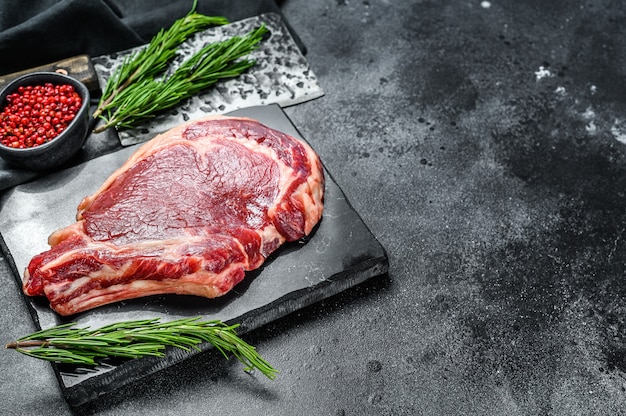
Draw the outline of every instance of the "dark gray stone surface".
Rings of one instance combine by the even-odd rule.
[[[187,415],[198,414],[243,415],[502,415],[601,415],[626,413],[625,265],[626,261],[626,67],[625,6],[615,1],[360,1],[344,0],[315,2],[289,0],[282,9],[308,48],[308,59],[326,93],[323,98],[287,109],[288,116],[317,150],[338,184],[390,255],[389,274],[261,328],[246,338],[282,373],[275,382],[242,373],[240,364],[206,353],[134,385],[115,397],[105,397],[79,414]],[[0,414],[73,414],[63,400],[50,365],[6,351],[0,354]],[[9,340],[33,330],[26,306],[1,262],[0,323],[2,336]]]
[[[329,173],[325,171],[323,219],[304,240],[285,244],[268,258],[260,268],[251,273],[228,294],[217,299],[175,295],[153,296],[113,303],[67,317],[61,316],[52,310],[44,297],[28,297],[28,303],[34,320],[42,330],[73,321],[77,327],[99,328],[122,321],[160,318],[165,321],[197,317],[205,321],[217,320],[240,324],[237,332],[241,335],[387,272],[388,260],[384,249],[367,228],[358,214],[351,206]],[[76,208],[83,197],[92,193],[138,149],[136,144],[74,167],[51,173],[37,180],[20,185],[6,192],[0,200],[0,248],[6,253],[17,282],[33,257],[49,248],[47,241],[49,235],[75,221]],[[155,372],[176,364],[199,352],[194,350],[186,353],[178,349],[169,349],[164,358],[106,362],[97,367],[71,366],[57,366],[56,371],[66,400],[76,408],[104,394],[113,393]],[[244,108],[227,114],[255,119],[267,126],[292,136],[302,138],[277,104]],[[207,350],[210,346],[204,343],[200,349]]]

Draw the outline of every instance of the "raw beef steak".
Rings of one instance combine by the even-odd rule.
[[[109,303],[150,295],[171,293],[196,295],[211,298],[225,294],[244,278],[245,271],[256,269],[285,241],[295,241],[309,234],[320,219],[323,211],[324,175],[320,159],[307,144],[248,118],[211,117],[187,123],[158,136],[138,149],[123,166],[114,172],[94,194],[85,198],[78,206],[77,222],[53,233],[49,238],[51,249],[34,257],[24,273],[23,289],[27,295],[48,297],[52,308],[61,315],[69,315]]]

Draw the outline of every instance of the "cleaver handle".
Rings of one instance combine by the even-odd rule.
[[[59,72],[72,77],[84,83],[92,94],[100,93],[100,88],[97,74],[90,57],[87,55],[79,55],[73,57],[36,67],[13,73],[4,75],[0,75],[0,89],[4,88],[5,86],[18,77],[33,72]]]

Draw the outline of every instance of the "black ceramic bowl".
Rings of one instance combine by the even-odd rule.
[[[86,140],[89,124],[89,105],[90,98],[88,89],[83,83],[72,77],[53,72],[36,72],[21,76],[10,83],[0,93],[0,112],[8,104],[7,96],[16,91],[20,86],[35,85],[42,85],[46,83],[51,83],[56,85],[65,84],[72,84],[81,98],[81,107],[74,118],[65,130],[51,140],[41,145],[23,149],[13,148],[0,144],[0,157],[14,167],[38,171],[48,170],[60,167],[71,159],[81,148]]]

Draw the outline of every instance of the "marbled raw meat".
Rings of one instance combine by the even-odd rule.
[[[33,257],[24,273],[23,288],[26,295],[47,297],[53,310],[62,315],[69,315],[118,301],[157,294],[188,294],[212,298],[225,294],[244,278],[245,272],[260,267],[267,257],[286,241],[295,241],[308,235],[321,218],[323,210],[324,174],[319,157],[306,143],[249,119],[217,116],[189,122],[156,137],[142,146],[91,195],[78,205],[77,222],[53,233],[48,239],[51,249]]]

